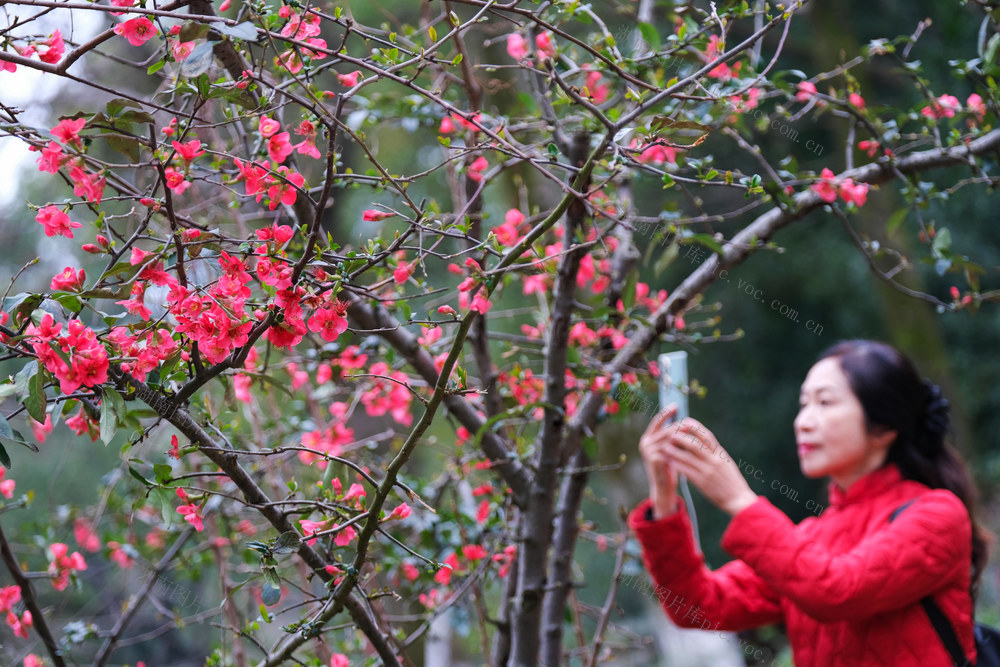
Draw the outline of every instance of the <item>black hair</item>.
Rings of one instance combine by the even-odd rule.
[[[980,577],[986,565],[988,534],[976,521],[976,495],[974,486],[965,464],[959,455],[946,441],[949,428],[949,404],[935,384],[921,378],[911,360],[899,350],[885,343],[868,340],[850,340],[837,343],[822,353],[818,359],[836,358],[864,412],[867,430],[882,429],[896,431],[896,436],[890,447],[886,463],[895,463],[904,478],[919,482],[931,488],[947,489],[956,495],[967,508],[972,524],[972,557],[971,584],[974,599]]]

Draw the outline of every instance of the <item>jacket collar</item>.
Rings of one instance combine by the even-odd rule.
[[[834,506],[840,506],[854,503],[881,495],[887,489],[899,483],[903,478],[895,463],[887,463],[880,468],[872,472],[853,483],[846,491],[834,482],[829,483],[829,505]]]

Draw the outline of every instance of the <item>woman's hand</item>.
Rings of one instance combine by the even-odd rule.
[[[671,464],[667,448],[667,442],[670,436],[670,421],[676,413],[676,406],[671,406],[654,417],[641,437],[639,443],[639,451],[645,468],[650,489],[649,494],[653,507],[653,514],[656,519],[675,513],[677,507],[677,487],[678,477],[677,472]]]
[[[734,516],[757,500],[757,496],[749,486],[735,462],[728,455],[711,432],[695,419],[687,418],[667,428],[667,436],[663,439],[663,450],[671,468],[677,473],[685,475],[711,502],[730,515]]]

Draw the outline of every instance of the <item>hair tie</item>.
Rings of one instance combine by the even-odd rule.
[[[928,380],[923,381],[925,397],[922,415],[922,425],[925,430],[941,438],[945,436],[948,431],[950,423],[950,413],[948,400],[944,398],[939,387]]]

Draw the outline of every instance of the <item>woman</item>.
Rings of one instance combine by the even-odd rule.
[[[943,440],[948,428],[948,405],[935,385],[922,381],[909,360],[890,345],[869,341],[848,341],[828,349],[809,372],[801,388],[800,407],[794,426],[801,471],[809,478],[830,477],[828,506],[819,517],[809,517],[797,525],[762,497],[756,495],[711,432],[693,418],[669,425],[672,410],[653,419],[638,445],[649,478],[650,496],[628,518],[642,546],[643,558],[658,587],[664,608],[679,626],[736,631],[777,622],[785,623],[796,666],[945,666],[954,664],[919,601],[930,595],[950,621],[965,655],[975,661],[972,590],[985,563],[985,537],[973,520],[973,489],[962,462]],[[684,474],[709,500],[732,516],[721,545],[737,559],[714,571],[708,570],[693,541],[690,523],[676,493],[678,474]],[[890,520],[895,509],[912,503]]]

